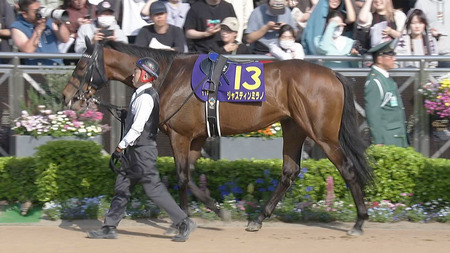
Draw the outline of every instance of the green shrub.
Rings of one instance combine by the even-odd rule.
[[[376,176],[375,184],[366,190],[366,196],[371,201],[391,200],[393,202],[409,203],[412,199],[416,185],[416,178],[419,174],[419,172],[425,170],[425,161],[428,159],[419,153],[415,152],[413,148],[404,148],[392,146],[384,146],[380,147],[376,146],[372,146],[366,151],[369,157]]]
[[[1,194],[3,198],[9,201],[19,201],[24,202],[28,200],[33,201],[37,200],[36,193],[38,188],[36,184],[35,185],[35,180],[38,174],[37,167],[37,160],[32,157],[18,158],[12,157],[14,158],[9,159],[4,163],[3,172],[0,177],[2,182],[1,185]]]
[[[36,178],[38,200],[44,202],[51,200],[65,200],[74,197],[80,198],[85,197],[93,197],[101,195],[111,195],[113,190],[115,176],[108,167],[109,163],[109,158],[101,154],[102,147],[95,142],[87,141],[73,141],[61,140],[59,141],[53,141],[39,147],[36,156],[39,162],[39,177]]]
[[[413,193],[414,194],[413,198],[416,203],[421,202],[426,202],[441,199],[445,201],[450,201],[450,159],[425,159],[424,166],[419,172],[414,179],[415,185]]]
[[[332,176],[334,180],[334,190],[336,198],[342,198],[347,192],[343,178],[340,175],[336,168],[328,159],[314,160],[306,160],[301,162],[301,170],[298,178],[294,181],[292,187],[285,197],[293,198],[302,202],[316,202],[325,199],[326,193],[326,179],[330,176]]]
[[[9,189],[10,185],[10,181],[11,181],[9,173],[7,173],[5,166],[13,157],[0,157],[0,200],[5,200],[9,198],[7,190]]]
[[[74,197],[79,198],[102,196],[111,197],[113,193],[115,176],[108,167],[110,158],[101,154],[101,146],[93,142],[85,141],[54,141],[40,147],[35,157],[19,158],[0,158],[0,198],[13,201],[24,200],[47,202],[52,200],[63,201]],[[407,204],[425,202],[439,199],[449,202],[450,182],[450,159],[429,159],[416,152],[411,148],[407,149],[389,146],[377,147],[373,146],[367,152],[375,171],[376,179],[375,184],[366,189],[366,200],[373,201],[388,200]],[[203,185],[205,180],[212,197],[219,202],[223,202],[223,197],[231,194],[238,199],[254,202],[263,202],[268,198],[281,178],[282,161],[278,159],[264,160],[239,160],[235,161],[199,159],[191,177],[201,189],[206,190]],[[304,202],[314,203],[326,198],[326,178],[333,176],[335,198],[352,203],[346,184],[333,164],[327,159],[302,161],[300,175],[293,183],[285,197],[286,205]],[[178,183],[173,157],[158,157],[157,164],[161,177],[174,197],[178,198]],[[133,195],[133,199],[143,200],[147,198],[139,184]],[[206,179],[200,180],[201,175],[205,175]]]

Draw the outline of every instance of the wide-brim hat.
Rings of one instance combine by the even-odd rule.
[[[268,5],[269,10],[271,14],[276,15],[276,16],[284,14],[285,12],[286,5],[285,0],[269,0]]]

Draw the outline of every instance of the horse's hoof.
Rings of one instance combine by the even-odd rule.
[[[359,236],[363,235],[363,231],[362,230],[352,229],[351,231],[350,229],[347,233],[347,235],[354,236]]]
[[[255,232],[260,230],[262,226],[262,224],[256,222],[250,221],[252,222],[249,222],[247,226],[246,231],[251,232]]]
[[[223,221],[227,222],[231,222],[232,218],[231,217],[231,211],[224,209],[220,209],[219,212],[219,216],[222,220]]]

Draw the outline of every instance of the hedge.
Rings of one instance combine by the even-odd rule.
[[[35,156],[22,158],[8,157],[0,157],[0,199],[11,201],[20,201],[29,200],[42,203],[53,200],[59,201],[74,197],[80,198],[104,195],[111,197],[113,193],[115,175],[109,168],[109,157],[101,154],[102,147],[94,142],[84,141],[62,141],[51,142],[40,147]],[[417,203],[440,199],[450,202],[450,159],[428,159],[410,148],[401,148],[392,146],[371,147],[366,151],[376,177],[376,181],[365,190],[367,201],[391,200],[392,202]],[[280,180],[282,161],[278,159],[262,160],[239,160],[235,161],[199,159],[191,176],[201,188],[208,188],[213,198],[220,202],[226,194],[233,193],[236,198],[243,198],[250,191],[254,197],[261,200],[267,199]],[[338,171],[328,159],[302,161],[300,175],[293,183],[286,196],[299,202],[324,200],[327,186],[326,179],[331,175],[334,180],[334,191],[337,198],[348,198],[349,191]],[[159,157],[157,163],[160,173],[170,192],[177,198],[177,180],[173,157]],[[142,188],[138,187],[134,193],[136,198],[145,198]]]

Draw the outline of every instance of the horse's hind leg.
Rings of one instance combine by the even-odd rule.
[[[362,187],[358,182],[355,166],[348,157],[344,155],[341,149],[339,144],[336,142],[323,142],[317,141],[318,145],[320,145],[329,158],[337,168],[340,173],[344,179],[353,197],[357,210],[357,220],[352,230],[348,231],[348,235],[363,235],[362,227],[365,220],[368,219],[368,211],[364,201],[364,195]]]
[[[283,164],[281,181],[279,183],[268,201],[265,205],[261,213],[256,220],[249,222],[246,231],[258,231],[262,226],[262,222],[266,217],[270,217],[279,201],[280,201],[293,182],[297,177],[300,171],[300,161],[302,145],[306,137],[306,136],[294,121],[290,119],[281,121],[283,133]]]

